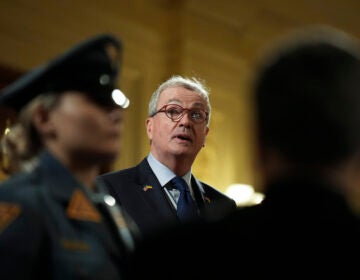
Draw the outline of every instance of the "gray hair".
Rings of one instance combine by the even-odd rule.
[[[211,110],[211,106],[209,98],[210,91],[206,87],[204,83],[193,77],[192,78],[188,78],[177,75],[174,75],[159,86],[152,95],[149,102],[148,113],[149,118],[155,114],[157,110],[157,106],[160,95],[165,89],[173,87],[182,87],[189,90],[194,91],[206,100],[206,104],[208,115],[207,126],[210,122]]]

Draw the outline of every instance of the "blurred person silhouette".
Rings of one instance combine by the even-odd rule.
[[[248,279],[291,279],[295,277],[312,277],[350,279],[359,273],[357,255],[360,251],[359,217],[350,199],[360,186],[360,50],[357,40],[339,30],[325,26],[313,26],[294,32],[262,59],[252,88],[254,96],[257,150],[257,164],[265,197],[261,204],[241,208],[220,220],[208,223],[202,222],[189,226],[183,225],[160,232],[144,240],[134,255],[132,264],[134,280],[146,274],[151,279],[183,279],[188,276],[204,279],[230,279],[244,277]],[[162,269],[157,268],[151,256],[155,250],[160,257]],[[174,262],[186,262],[174,271]]]
[[[125,95],[120,96],[116,86],[121,65],[122,45],[120,40],[109,34],[99,34],[80,43],[49,62],[30,71],[0,92],[0,105],[14,110],[17,114],[17,119],[1,144],[8,146],[11,174],[0,186],[0,279],[123,279],[126,260],[134,248],[138,235],[135,224],[115,202],[101,183],[96,181],[97,176],[103,167],[112,162],[118,154],[122,131],[124,109],[121,103],[115,101],[120,97],[127,99]]]
[[[102,174],[100,177],[118,202],[134,220],[142,233],[146,235],[162,227],[183,222],[192,222],[198,219],[216,219],[237,208],[235,201],[211,186],[197,179],[192,172],[192,166],[199,152],[205,145],[207,135],[209,131],[211,108],[208,91],[204,83],[195,78],[190,78],[174,75],[160,85],[152,95],[149,102],[148,115],[146,122],[146,130],[150,143],[150,153],[137,165],[128,169]],[[189,208],[182,207],[179,185],[173,185],[171,182],[174,177],[182,177],[190,188],[191,196],[187,202],[195,204],[194,215],[190,214],[183,220],[180,210]]]

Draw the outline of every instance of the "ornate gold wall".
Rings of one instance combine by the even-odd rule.
[[[36,1],[20,0],[2,0],[0,4],[0,64],[24,71],[48,60],[73,44],[91,35],[101,32],[110,32],[122,38],[124,45],[124,63],[120,85],[132,101],[126,117],[126,129],[121,156],[115,164],[115,168],[122,168],[134,165],[148,154],[148,143],[145,132],[145,122],[148,98],[159,83],[174,73],[204,79],[210,89],[213,108],[213,115],[206,147],[201,151],[194,167],[194,171],[197,176],[222,190],[233,182],[254,184],[256,188],[259,179],[253,166],[252,111],[248,87],[256,60],[263,49],[277,37],[294,28],[316,23],[328,24],[342,29],[356,36],[360,36],[360,0],[305,0],[301,1],[283,0],[238,0],[105,0],[101,1],[89,0]]]

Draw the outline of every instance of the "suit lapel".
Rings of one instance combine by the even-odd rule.
[[[200,181],[195,178],[196,177],[192,175],[191,179],[191,183],[193,188],[193,192],[194,194],[195,200],[199,207],[200,208],[204,207],[204,202],[207,201],[205,191]]]
[[[200,211],[200,215],[203,217],[206,217],[213,207],[211,195],[206,192],[208,188],[206,184],[203,184],[192,175],[191,181],[193,188],[194,195],[195,199]]]
[[[166,216],[171,215],[171,216],[176,215],[167,196],[161,186],[160,183],[151,169],[146,159],[144,159],[137,167],[138,188],[137,191],[139,195],[144,202],[146,204],[150,211],[155,211],[161,214]]]

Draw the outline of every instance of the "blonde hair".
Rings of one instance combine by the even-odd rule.
[[[6,166],[2,166],[2,169],[8,174],[12,174],[19,171],[31,169],[37,161],[37,157],[43,149],[43,145],[42,140],[32,121],[32,116],[36,108],[40,106],[47,110],[51,110],[58,102],[59,94],[49,93],[41,94],[35,98],[20,111],[17,120],[10,128],[9,132],[5,134],[2,140],[2,149],[3,163],[6,162]]]

